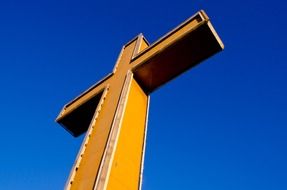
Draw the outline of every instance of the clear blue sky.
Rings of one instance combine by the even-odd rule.
[[[151,99],[143,190],[173,190],[177,189],[196,190],[287,190],[287,58],[286,47],[287,41],[286,2],[281,0],[268,1],[264,0],[205,1],[179,0],[171,2],[165,0],[127,1],[83,1],[69,0],[29,1],[9,0],[0,2],[0,125],[1,129],[0,140],[0,189],[7,190],[21,189],[34,190],[55,190],[62,189],[68,176],[83,137],[74,138],[53,121],[63,105],[111,71],[123,44],[142,32],[149,41],[153,42],[200,9],[204,9],[210,17],[215,27],[225,44],[225,50],[153,93]]]

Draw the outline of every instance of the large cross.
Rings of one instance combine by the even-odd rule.
[[[223,49],[223,44],[212,26],[208,17],[203,10],[199,12],[151,45],[147,41],[141,34],[126,44],[122,49],[112,73],[109,74],[103,79],[66,105],[65,105],[56,120],[59,123],[74,136],[78,136],[87,131],[86,135],[79,152],[65,187],[67,189],[96,190],[132,190],[141,189],[145,147],[146,131],[149,102],[149,95],[161,86],[202,61]]]

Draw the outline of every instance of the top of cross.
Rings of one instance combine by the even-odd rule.
[[[147,94],[148,94],[192,67],[196,65],[205,59],[222,50],[224,46],[214,29],[204,11],[199,11],[199,12],[168,33],[157,41],[150,45],[149,44],[142,34],[139,35],[125,45],[123,47],[112,73],[108,74],[105,78],[101,80],[69,103],[65,105],[56,121],[60,123],[73,134],[75,134],[74,129],[80,117],[82,122],[84,115],[92,115],[95,109],[90,109],[92,105],[96,105],[104,88],[114,81],[121,81],[129,70],[134,74],[134,77]],[[121,61],[123,52],[130,51],[128,61]],[[131,44],[135,44],[131,49]]]

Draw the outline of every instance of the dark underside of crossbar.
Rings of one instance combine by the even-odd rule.
[[[77,109],[75,109],[70,113],[57,121],[59,123],[70,133],[75,137],[76,137],[86,132],[95,113],[97,107],[102,95],[102,92],[95,95],[95,96],[79,106]]]
[[[217,35],[213,29],[211,25],[206,22],[177,41],[143,63],[138,66],[133,70],[135,78],[147,93],[150,93],[164,84],[191,68],[223,49],[223,45]]]

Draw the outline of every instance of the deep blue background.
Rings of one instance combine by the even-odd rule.
[[[149,41],[153,42],[199,10],[204,9],[210,17],[214,26],[225,44],[225,50],[153,93],[151,99],[143,190],[173,190],[177,189],[216,190],[287,190],[287,91],[286,87],[287,75],[287,62],[286,43],[287,23],[286,2],[281,0],[268,1],[264,0],[205,1],[179,0],[171,2],[165,0],[129,1],[54,1],[29,1],[9,0],[0,2],[0,125],[1,129],[0,138],[0,189],[54,190],[62,189],[68,176],[83,137],[76,139],[71,136],[54,121],[62,106],[111,71],[123,44],[142,32]]]

